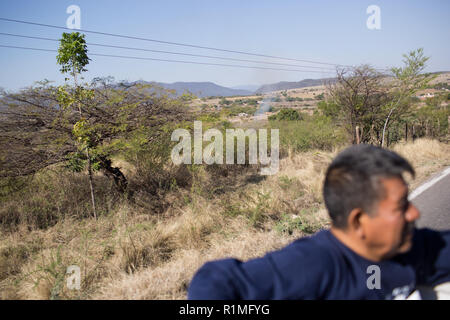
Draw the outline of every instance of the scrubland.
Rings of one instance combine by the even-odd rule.
[[[257,167],[241,165],[171,168],[186,179],[185,183],[172,184],[161,192],[151,195],[141,192],[131,201],[118,195],[107,178],[98,173],[95,177],[99,215],[96,220],[90,215],[89,196],[86,173],[72,173],[57,166],[39,172],[21,185],[17,183],[9,196],[3,196],[0,211],[0,299],[184,299],[189,282],[196,270],[207,260],[234,257],[245,260],[263,255],[267,252],[280,248],[296,238],[306,236],[330,225],[323,203],[321,191],[326,167],[337,153],[344,148],[344,144],[325,151],[318,149],[303,151],[289,149],[283,153],[278,173],[270,176],[259,176]],[[390,147],[410,160],[417,172],[417,178],[411,182],[411,190],[430,176],[450,164],[450,146],[437,140],[418,139],[414,142],[400,142]],[[66,269],[73,264],[79,266],[81,271],[81,290],[68,290],[66,283]],[[114,163],[132,178],[137,169],[122,159],[116,159]],[[137,175],[134,183],[143,183]]]

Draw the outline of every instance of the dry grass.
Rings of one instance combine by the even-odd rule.
[[[410,182],[411,191],[418,186],[434,173],[441,171],[444,168],[450,165],[450,145],[442,143],[436,140],[428,139],[419,139],[413,142],[401,143],[394,146],[393,150],[397,152],[409,160],[415,169],[416,173],[416,178]]]
[[[228,240],[218,239],[212,241],[210,247],[203,250],[195,249],[181,249],[171,261],[155,268],[148,268],[136,274],[130,275],[122,274],[116,279],[106,284],[94,298],[99,299],[185,299],[187,287],[194,273],[201,265],[207,261],[231,256],[244,260],[260,256],[267,252],[278,248],[288,243],[291,238],[281,237],[276,232],[260,232],[245,228],[245,223],[241,225],[242,231],[229,236]]]
[[[45,229],[31,229],[23,222],[12,232],[0,231],[0,299],[186,299],[186,289],[195,271],[207,260],[231,257],[247,260],[284,246],[295,238],[314,232],[319,228],[326,227],[329,221],[322,201],[322,182],[326,167],[339,150],[333,152],[313,151],[297,154],[291,153],[280,162],[280,171],[275,175],[256,179],[253,171],[242,172],[242,177],[218,181],[222,184],[229,183],[228,188],[220,193],[213,193],[214,183],[210,181],[204,189],[194,183],[191,190],[179,189],[165,195],[170,207],[160,215],[123,204],[107,215],[103,215],[97,220],[67,216]],[[431,140],[420,139],[413,143],[397,145],[393,149],[408,158],[416,169],[418,178],[413,183],[413,187],[429,175],[449,165],[450,146]],[[80,291],[68,290],[65,284],[66,270],[69,265],[77,265],[81,268],[82,286]],[[204,171],[199,173],[201,184],[218,178],[213,173]]]

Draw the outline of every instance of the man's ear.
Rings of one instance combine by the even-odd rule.
[[[364,213],[362,209],[358,208],[356,208],[352,210],[348,216],[347,222],[348,230],[355,234],[362,239],[364,239],[365,235],[363,226],[365,213]]]

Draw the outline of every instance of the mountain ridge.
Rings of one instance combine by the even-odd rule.
[[[296,89],[306,87],[319,86],[324,84],[328,82],[332,82],[336,81],[336,78],[322,78],[320,79],[305,79],[297,82],[293,82],[283,81],[271,84],[263,85],[256,90],[255,93],[264,93],[283,90]]]

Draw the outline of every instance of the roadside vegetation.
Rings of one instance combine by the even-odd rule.
[[[90,83],[82,83],[81,74],[89,61],[78,56],[84,52],[82,35],[63,36],[66,42],[82,44],[76,53],[61,49],[61,61],[70,77],[65,86],[55,86],[45,81],[19,92],[1,92],[0,108],[0,299],[184,299],[189,282],[196,269],[207,260],[229,256],[248,259],[281,247],[296,238],[308,235],[330,225],[322,199],[322,181],[327,166],[338,152],[352,143],[370,143],[392,148],[410,160],[417,170],[417,179],[411,182],[412,189],[430,175],[450,164],[448,138],[449,106],[445,91],[426,101],[412,99],[417,91],[430,85],[433,76],[422,73],[426,60],[421,50],[405,55],[405,66],[394,70],[395,78],[388,86],[369,65],[339,72],[337,82],[330,84],[312,114],[284,107],[266,121],[254,126],[280,129],[280,169],[275,175],[260,176],[258,165],[202,165],[188,164],[175,166],[170,157],[172,147],[171,134],[176,127],[193,131],[193,120],[202,120],[203,129],[216,128],[222,131],[234,127],[229,118],[244,113],[254,115],[261,100],[244,98],[219,100],[222,109],[211,112],[192,112],[187,106],[193,98],[188,93],[178,98],[163,90],[150,86],[119,84],[110,79],[96,79]],[[78,265],[81,271],[81,290],[69,290],[66,285],[67,267]],[[279,98],[282,102],[291,98],[285,91]]]

